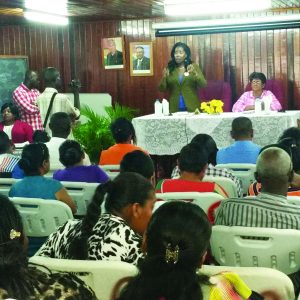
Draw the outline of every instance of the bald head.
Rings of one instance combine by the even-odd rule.
[[[290,157],[287,152],[280,148],[275,147],[271,147],[261,152],[261,153],[258,157],[256,165],[256,176],[258,181],[262,183],[262,191],[277,194],[282,194],[286,195],[287,190],[290,182],[291,182],[293,173],[292,168],[292,163]]]

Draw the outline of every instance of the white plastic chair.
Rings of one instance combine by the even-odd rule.
[[[99,165],[100,168],[105,171],[105,172],[109,177],[112,180],[118,176],[120,172],[120,165]]]
[[[77,211],[75,215],[78,216],[84,216],[86,213],[88,204],[89,204],[92,198],[99,183],[74,182],[62,181],[63,186],[67,189],[68,193],[75,203],[77,207]]]
[[[87,261],[77,260],[55,259],[46,257],[34,256],[30,258],[30,262],[44,266],[55,272],[58,271],[81,273],[79,277],[94,290],[99,300],[110,300],[112,291],[118,281],[124,277],[135,276],[138,271],[135,266],[124,262],[110,261]],[[286,275],[276,270],[264,268],[252,268],[213,266],[212,266],[205,265],[198,271],[209,276],[226,271],[231,271],[237,273],[251,289],[258,292],[262,292],[267,290],[276,292],[281,299],[290,300],[294,300],[294,291],[292,283]]]
[[[252,227],[224,226],[218,225],[212,227],[211,248],[212,254],[218,263],[223,266],[262,267],[267,267],[276,269],[286,274],[290,274],[299,271],[300,267],[300,231],[291,229],[257,228]]]
[[[241,180],[243,190],[243,194],[247,196],[249,186],[255,181],[255,179],[254,174],[256,169],[256,165],[254,164],[245,164],[231,163],[229,164],[220,164],[216,165],[216,168],[225,169],[223,168],[229,169],[231,170],[233,174]]]
[[[210,206],[224,199],[224,197],[216,193],[212,193],[208,192],[206,193],[192,192],[174,192],[172,193],[156,193],[156,198],[159,199],[167,201],[177,200],[181,200],[194,203],[203,209],[205,213],[208,213],[208,208],[209,210]]]
[[[229,178],[218,176],[205,176],[203,179],[203,181],[208,182],[212,182],[216,183],[222,187],[226,192],[227,193],[229,198],[237,198],[238,196],[237,188],[233,180]]]
[[[240,276],[250,289],[259,293],[266,291],[272,291],[276,293],[279,297],[279,299],[290,300],[294,300],[295,297],[294,292],[294,288],[292,282],[288,276],[281,272],[277,270],[268,268],[256,267],[240,267],[218,266],[203,265],[201,269],[199,270],[201,274],[205,274],[209,276],[220,273],[220,272],[229,271],[236,273]]]
[[[49,200],[34,198],[28,198],[14,197],[10,198],[20,213],[22,218],[24,229],[27,236],[32,237],[44,237],[49,236],[52,232],[56,231],[58,227],[62,225],[67,221],[73,218],[72,212],[69,206],[62,202],[57,200]]]
[[[287,202],[290,204],[292,204],[300,206],[300,196],[287,196]]]
[[[95,293],[99,300],[110,300],[111,294],[114,287],[119,280],[125,277],[131,276],[135,276],[138,271],[136,267],[128,263],[117,261],[100,261],[76,260],[56,259],[38,256],[34,256],[30,258],[30,262],[45,266],[53,271],[78,272],[87,272],[78,276],[88,285],[93,289]]]
[[[10,178],[0,178],[0,193],[6,196],[8,196],[11,187],[17,180],[18,179]]]

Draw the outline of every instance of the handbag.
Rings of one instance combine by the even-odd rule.
[[[53,104],[54,99],[57,94],[55,91],[52,96],[50,102],[46,115],[43,125],[44,128],[46,128],[49,117]]]

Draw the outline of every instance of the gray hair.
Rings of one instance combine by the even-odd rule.
[[[292,168],[292,164],[291,159],[287,152],[280,148],[276,147],[270,147],[261,152],[259,156],[256,163],[256,171],[261,178],[272,178],[276,179],[288,176]]]

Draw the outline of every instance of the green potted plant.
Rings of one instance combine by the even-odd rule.
[[[108,106],[104,108],[108,116],[101,116],[95,113],[91,108],[87,106],[83,106],[80,111],[82,116],[83,116],[88,120],[82,124],[78,124],[73,130],[73,134],[76,140],[81,144],[88,155],[89,155],[91,162],[97,164],[99,161],[101,151],[107,149],[115,143],[110,130],[110,125],[114,120],[118,118],[123,117],[131,121],[138,111],[138,110],[127,107],[117,103],[113,106]]]

